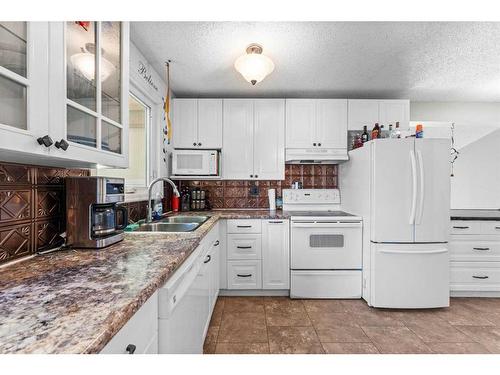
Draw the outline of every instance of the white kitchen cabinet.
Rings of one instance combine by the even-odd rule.
[[[290,285],[290,267],[289,234],[289,220],[262,220],[262,269],[263,289],[289,289]]]
[[[392,124],[394,127],[396,122],[400,122],[400,129],[408,129],[409,125],[409,118],[410,104],[409,100],[387,100],[365,99],[350,99],[348,102],[348,130],[362,130],[365,125],[370,131],[373,127],[376,122],[384,126],[384,130],[388,130],[388,125]]]
[[[223,162],[222,166],[224,179],[284,180],[284,99],[224,99],[223,145]]]
[[[0,26],[0,88],[0,146],[1,160],[20,162],[29,162],[36,163],[48,158],[49,149],[55,140],[54,138],[51,145],[38,144],[37,139],[45,136],[50,137],[49,133],[48,94],[47,88],[48,84],[49,32],[49,22],[5,22],[1,21]]]
[[[154,354],[158,353],[158,292],[155,292],[119,331],[101,351],[100,354]]]
[[[218,149],[222,148],[222,118],[223,110],[222,99],[190,99],[181,98],[173,100],[172,122],[173,126],[173,144],[175,148],[189,148]]]
[[[286,99],[286,149],[305,149],[314,148],[318,149],[335,148],[347,148],[347,100],[343,99]]]
[[[261,260],[247,260],[233,261],[227,260],[228,289],[249,289],[253,290],[262,289],[262,267]]]

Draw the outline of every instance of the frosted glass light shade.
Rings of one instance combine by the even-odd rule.
[[[258,50],[256,49],[252,50],[252,45],[247,50],[246,54],[239,57],[235,62],[234,66],[237,71],[249,82],[253,85],[261,81],[269,74],[274,70],[274,64],[270,58],[266,56],[261,53],[262,49]]]
[[[95,80],[95,54],[88,52],[83,52],[72,55],[70,59],[73,65],[89,80]],[[101,58],[100,74],[101,82],[105,81],[112,73],[115,69],[112,63],[105,59],[106,58]]]

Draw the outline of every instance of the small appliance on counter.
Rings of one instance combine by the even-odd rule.
[[[89,177],[66,177],[66,223],[67,245],[74,248],[102,248],[120,241],[124,238],[123,230],[128,224],[128,216],[127,209],[117,204],[124,201],[124,178],[111,178],[95,176]],[[122,224],[118,223],[118,212],[122,212]]]

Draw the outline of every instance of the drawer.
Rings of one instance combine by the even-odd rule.
[[[450,259],[453,261],[500,261],[500,241],[495,241],[473,240],[466,239],[466,240],[451,241],[449,244],[450,252]]]
[[[291,283],[290,298],[337,298],[341,299],[348,298],[361,298],[362,290],[362,271],[350,270],[341,270],[337,271],[291,271]]]
[[[158,325],[158,293],[155,292],[146,302],[119,331],[103,349],[100,353],[107,354],[128,354],[126,348],[131,345],[135,346],[135,354],[141,354],[154,352],[158,351],[157,343]]]
[[[262,289],[261,260],[247,260],[245,261],[228,261],[227,264],[228,289]]]
[[[481,233],[487,235],[499,235],[500,237],[500,221],[482,221],[481,224]]]
[[[232,260],[242,260],[246,259],[251,260],[257,260],[261,259],[262,255],[261,246],[261,234],[227,234],[227,259]]]
[[[261,233],[261,220],[252,219],[248,220],[244,220],[240,219],[236,220],[230,219],[232,220],[227,220],[227,233]]]
[[[481,234],[481,223],[478,221],[470,221],[456,220],[452,220],[450,226],[451,224],[451,234]]]
[[[460,290],[495,291],[500,291],[500,262],[452,262],[451,265],[450,276],[451,290],[456,291]]]

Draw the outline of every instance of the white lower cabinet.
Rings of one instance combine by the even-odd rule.
[[[243,261],[228,261],[227,264],[228,289],[262,289],[262,273],[261,269],[262,265],[260,260],[247,260]]]
[[[158,353],[158,292],[155,292],[146,302],[120,330],[102,350],[101,354],[153,354]]]
[[[263,289],[290,289],[290,264],[289,228],[289,224],[288,220],[262,220],[262,261]]]
[[[479,296],[496,297],[500,296],[500,221],[462,220],[453,220],[451,223],[451,239],[449,244],[450,250],[450,288],[452,296]]]

